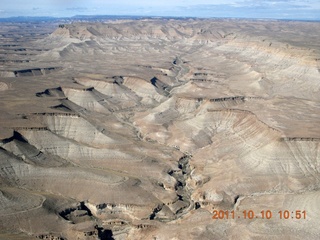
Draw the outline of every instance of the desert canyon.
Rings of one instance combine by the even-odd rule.
[[[49,22],[1,23],[0,31],[0,239],[16,240],[25,239],[58,239],[62,240],[121,239],[269,239],[278,240],[319,239],[320,231],[320,23],[267,20],[146,18],[137,20],[130,19],[65,23]],[[270,218],[262,217],[262,210],[273,214]],[[285,211],[290,212],[288,218],[279,215]],[[215,219],[214,211],[225,214]],[[245,216],[243,211],[255,214]]]

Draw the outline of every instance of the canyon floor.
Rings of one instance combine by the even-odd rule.
[[[227,19],[127,19],[96,22],[92,21],[63,24],[55,22],[2,23],[0,29],[0,239],[72,239],[250,239],[319,239],[320,228],[320,22],[231,20]]]

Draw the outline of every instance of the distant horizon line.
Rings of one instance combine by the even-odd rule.
[[[61,17],[45,16],[46,15],[40,16],[29,16],[25,15],[5,17],[0,17],[0,21],[6,20],[19,19],[43,19],[52,20],[81,18],[86,19],[91,18],[110,18],[114,19],[121,18],[131,19],[144,18],[148,18],[169,19],[224,19],[257,20],[261,20],[266,21],[264,20],[285,21],[291,21],[314,22],[320,22],[320,17],[319,19],[289,18],[270,18],[264,17],[266,18],[242,17],[207,17],[185,16],[169,16],[147,15],[114,15],[102,14],[94,15],[90,15],[80,14],[82,15],[78,15]]]

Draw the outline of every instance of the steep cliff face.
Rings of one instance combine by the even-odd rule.
[[[30,236],[45,239],[235,239],[240,236],[244,239],[260,238],[265,239],[315,239],[319,234],[318,224],[320,173],[320,118],[319,114],[320,64],[319,23],[264,21],[200,20],[189,19],[183,20],[148,19],[136,21],[131,20],[61,24],[50,36],[35,36],[25,43],[2,45],[8,55],[0,55],[4,60],[0,70],[0,183],[0,239],[26,239]]]

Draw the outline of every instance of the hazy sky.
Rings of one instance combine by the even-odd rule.
[[[61,17],[77,15],[131,15],[154,16],[182,16],[205,17],[236,17],[259,18],[295,19],[320,20],[320,0],[156,0],[158,1],[149,0],[70,0],[0,0],[0,17],[21,16],[48,16]]]

